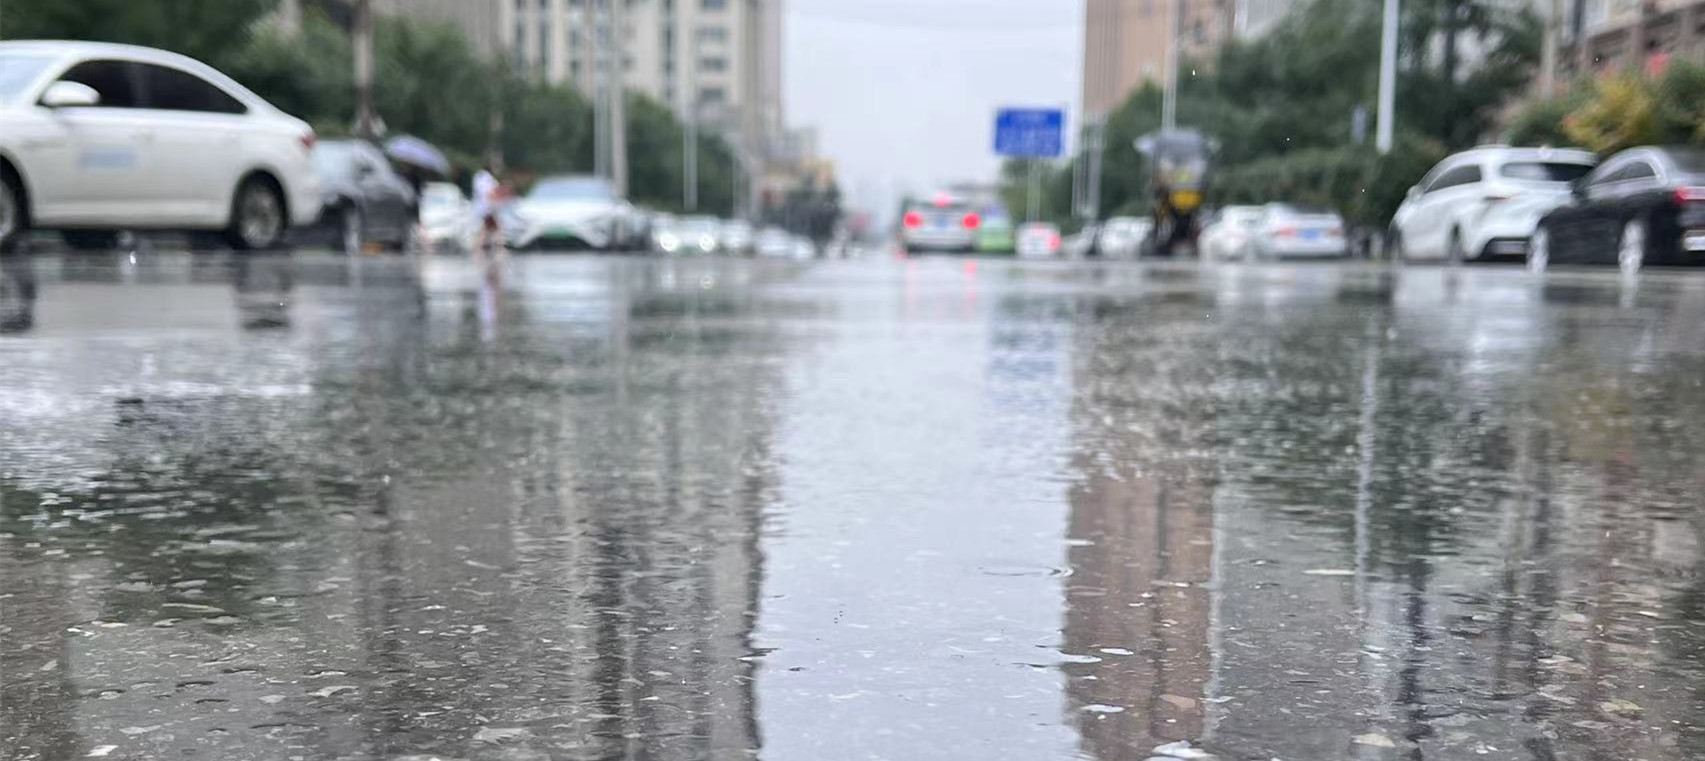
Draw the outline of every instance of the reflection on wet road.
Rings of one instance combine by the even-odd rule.
[[[1698,510],[1705,415],[1705,282],[1690,273],[1649,273],[1635,284],[1605,274],[1369,267],[1023,264],[942,260],[821,263],[520,257],[495,264],[303,255],[249,258],[177,255],[3,259],[0,277],[0,758],[421,759],[1142,759],[1178,740],[1223,759],[1693,759],[1705,756],[1705,516]]]

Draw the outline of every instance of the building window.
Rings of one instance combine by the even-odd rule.
[[[701,9],[708,11],[714,11],[725,10],[727,6],[727,0],[701,0]]]
[[[542,15],[549,12],[549,8],[550,0],[539,0],[538,4],[539,8],[539,13]]]
[[[701,71],[712,73],[718,73],[727,71],[727,59],[722,57],[707,57],[699,59],[699,67]]]
[[[526,28],[525,23],[518,18],[515,23],[514,48],[519,60],[519,56],[523,55],[526,42]]]
[[[542,17],[539,21],[539,39],[538,60],[541,68],[548,68],[550,60],[550,54],[551,48],[550,39],[551,25]]]
[[[707,87],[700,90],[699,102],[703,104],[710,105],[723,104],[726,100],[726,92],[723,88],[717,87]]]
[[[726,42],[728,38],[728,29],[718,26],[704,26],[697,29],[697,37],[700,42]]]

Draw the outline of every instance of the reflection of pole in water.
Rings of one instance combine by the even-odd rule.
[[[503,283],[501,261],[493,259],[481,264],[481,278],[478,303],[478,315],[480,326],[480,338],[483,343],[490,343],[497,338],[497,326],[501,310]]]

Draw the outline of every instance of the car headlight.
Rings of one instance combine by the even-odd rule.
[[[680,248],[680,240],[677,235],[669,234],[662,234],[657,237],[656,241],[659,248],[666,252],[672,253],[676,251]]]

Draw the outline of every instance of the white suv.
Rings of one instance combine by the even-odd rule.
[[[1582,150],[1488,146],[1455,154],[1440,162],[1412,189],[1393,219],[1390,238],[1395,258],[1464,261],[1493,256],[1523,256],[1540,217],[1569,198],[1570,183],[1589,172],[1597,162],[1593,154]]]
[[[60,230],[73,247],[107,247],[120,229],[159,229],[221,232],[238,249],[263,249],[279,245],[291,226],[313,222],[320,211],[320,197],[309,153],[316,137],[307,123],[285,114],[218,71],[187,57],[148,48],[101,43],[28,41],[0,43],[0,252],[17,246],[31,228]]]

